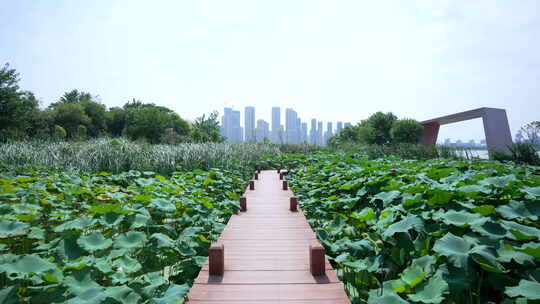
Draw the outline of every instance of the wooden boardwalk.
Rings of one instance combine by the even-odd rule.
[[[289,211],[291,191],[282,189],[282,182],[277,171],[261,171],[254,190],[246,190],[247,210],[231,217],[218,242],[224,246],[224,272],[222,276],[210,275],[208,262],[200,272],[187,297],[190,304],[213,304],[220,303],[233,304],[262,303],[329,304],[350,303],[342,285],[328,261],[324,257],[325,275],[315,276],[310,273],[309,244],[319,244],[301,210],[294,212]]]

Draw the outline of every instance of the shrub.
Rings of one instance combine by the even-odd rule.
[[[54,139],[58,140],[62,140],[66,138],[67,134],[67,133],[64,128],[58,125],[55,125],[54,127],[53,134],[52,134]]]
[[[526,164],[538,166],[540,165],[540,157],[537,152],[534,144],[522,142],[514,143],[508,147],[510,152],[511,153],[504,153],[497,151],[490,151],[491,156],[494,160],[503,161],[501,162],[510,161]]]

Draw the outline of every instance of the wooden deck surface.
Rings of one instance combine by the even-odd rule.
[[[326,260],[326,274],[322,276],[313,276],[310,271],[309,260],[309,244],[319,244],[300,208],[298,212],[289,211],[290,198],[294,194],[289,190],[282,190],[282,183],[276,171],[261,171],[254,190],[247,190],[244,195],[247,199],[247,211],[233,216],[229,221],[218,242],[224,245],[224,260],[225,270],[223,276],[208,275],[208,262],[202,269],[188,295],[188,303],[194,304],[239,303],[243,304],[252,303],[338,304],[343,303],[350,303],[342,285],[328,261]]]

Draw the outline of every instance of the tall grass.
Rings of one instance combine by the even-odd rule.
[[[371,159],[375,159],[388,156],[393,156],[405,159],[409,159],[424,160],[438,158],[448,158],[455,159],[460,158],[471,159],[476,157],[471,152],[465,149],[446,146],[427,146],[416,144],[408,144],[378,145],[371,145],[352,143],[344,143],[336,147],[329,147],[330,151],[340,151],[355,152],[363,154]]]
[[[123,139],[109,139],[103,138],[81,142],[53,142],[35,141],[4,143],[0,145],[0,167],[8,168],[31,167],[41,166],[88,172],[98,172],[102,171],[117,173],[131,170],[152,171],[167,174],[180,170],[206,169],[213,168],[254,168],[261,156],[280,154],[279,146],[255,143],[236,144],[218,143],[163,145],[153,145],[141,143],[137,143]]]

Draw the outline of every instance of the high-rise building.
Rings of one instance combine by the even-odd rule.
[[[327,131],[325,133],[325,144],[333,135],[333,129],[332,122],[327,122]]]
[[[257,121],[257,126],[255,134],[255,138],[257,142],[262,142],[266,139],[270,139],[269,123],[264,120],[260,119],[258,120]]]
[[[344,124],[344,128],[352,126],[351,125],[351,123],[349,122],[345,122]]]
[[[337,125],[336,135],[341,133],[341,131],[343,127],[343,124],[340,120],[339,122],[338,120]]]
[[[232,108],[226,107],[224,109],[224,113],[222,119],[221,131],[221,135],[226,138],[226,141],[229,142],[231,141],[231,133],[232,135],[231,128]]]
[[[231,141],[229,142],[235,142],[233,143],[242,142],[243,140],[243,129],[240,125],[240,111],[232,110],[231,113]]]
[[[317,144],[317,132],[316,127],[317,129],[317,123],[316,119],[312,119],[311,122],[310,136],[310,140],[309,143],[314,145]]]
[[[248,142],[255,141],[254,137],[255,129],[255,108],[251,106],[247,106],[249,107],[245,107],[244,123],[245,135],[244,137],[246,142]]]
[[[323,137],[323,122],[321,121],[320,120],[317,124],[317,143],[318,145],[322,145],[324,144]]]
[[[285,137],[285,141],[288,143],[297,143],[298,141],[298,136],[299,132],[298,125],[298,119],[296,111],[290,108],[286,108],[285,132],[286,136]]]
[[[301,142],[303,143],[307,143],[308,141],[308,135],[307,128],[308,130],[307,123],[301,123]]]
[[[271,137],[271,141],[275,143],[281,142],[280,141],[280,137],[282,140],[282,128],[280,118],[280,107],[273,107],[272,110],[271,129],[272,127],[271,133],[272,131]]]

